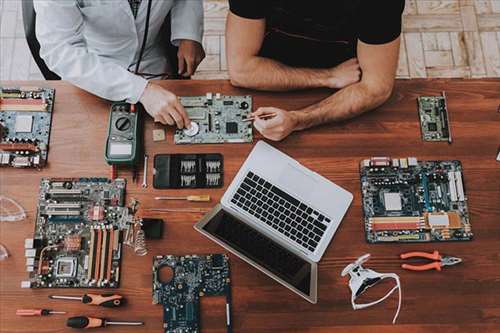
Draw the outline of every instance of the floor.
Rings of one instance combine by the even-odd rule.
[[[407,0],[404,18],[403,39],[398,74],[400,78],[450,77],[500,77],[500,0]],[[43,79],[36,65],[32,60],[24,36],[21,12],[21,0],[0,0],[0,79],[6,80]],[[227,69],[224,53],[225,47],[224,28],[228,5],[226,0],[205,0],[205,31],[204,44],[207,56],[201,65],[196,77],[202,79],[227,78]]]

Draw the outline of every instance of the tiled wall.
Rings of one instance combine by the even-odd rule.
[[[398,74],[400,78],[433,77],[500,77],[500,0],[407,0],[404,18],[403,39]],[[0,30],[0,79],[37,79],[41,77],[35,63],[31,60],[24,36],[20,7],[21,0],[0,0],[1,21]],[[204,44],[207,57],[200,66],[196,78],[226,78],[224,26],[228,7],[226,0],[204,0],[206,16]]]

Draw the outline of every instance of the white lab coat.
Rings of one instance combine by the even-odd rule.
[[[147,80],[140,76],[133,74],[143,40],[148,0],[142,0],[135,21],[128,0],[33,0],[36,13],[36,34],[41,46],[40,55],[50,69],[64,79],[83,89],[103,98],[114,101],[125,100],[130,103],[137,103],[147,85]],[[172,42],[177,45],[180,39],[190,39],[201,43],[203,32],[203,7],[202,0],[151,0],[152,4],[147,42],[139,72],[154,74],[168,73],[170,69],[166,58],[159,31],[168,13],[171,12]]]

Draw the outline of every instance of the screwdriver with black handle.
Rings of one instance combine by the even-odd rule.
[[[145,324],[141,321],[110,321],[104,318],[100,318],[83,316],[78,316],[69,318],[68,318],[66,323],[67,327],[82,329],[94,328],[105,327],[109,325],[115,325],[136,326],[140,326]]]
[[[110,293],[103,294],[85,294],[82,296],[72,296],[52,295],[48,298],[55,299],[78,300],[85,304],[91,305],[100,306],[111,308],[119,307],[125,304],[125,299],[121,295]]]

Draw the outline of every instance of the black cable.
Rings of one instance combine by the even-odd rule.
[[[139,71],[139,67],[143,56],[147,40],[148,33],[149,27],[150,16],[152,1],[148,0],[148,6],[147,10],[145,28],[142,45],[140,51],[138,60],[136,64],[135,73],[137,75]]]

